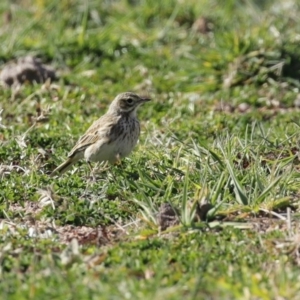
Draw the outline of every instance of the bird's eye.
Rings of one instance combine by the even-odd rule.
[[[131,98],[129,98],[125,101],[129,104],[132,104],[133,103],[133,99]]]

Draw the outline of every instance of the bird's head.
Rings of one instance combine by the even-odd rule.
[[[129,114],[133,114],[135,115],[137,108],[144,103],[150,101],[150,98],[145,96],[140,96],[134,93],[130,92],[126,92],[118,95],[113,101],[110,106],[109,111],[110,112],[120,114],[124,113]]]

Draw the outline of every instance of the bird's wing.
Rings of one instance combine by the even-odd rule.
[[[80,137],[76,144],[70,152],[69,151],[68,157],[72,157],[73,156],[79,152],[85,151],[86,148],[95,143],[100,141],[101,140],[103,144],[105,143],[109,143],[111,138],[111,135],[109,134],[114,126],[114,122],[110,122],[106,120],[103,115],[103,117],[93,123],[83,136]]]

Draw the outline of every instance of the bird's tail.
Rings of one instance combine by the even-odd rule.
[[[76,163],[76,162],[80,159],[75,156],[76,157],[71,157],[69,158],[64,162],[60,165],[54,170],[52,172],[50,175],[52,177],[56,175],[60,175],[66,172],[70,169],[71,169],[72,165]]]

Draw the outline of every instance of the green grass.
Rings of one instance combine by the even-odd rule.
[[[136,1],[22,0],[1,2],[0,12],[3,16],[10,12],[12,17],[10,21],[3,17],[0,22],[0,65],[23,55],[35,55],[58,70],[60,80],[50,85],[25,85],[18,91],[2,88],[0,94],[0,163],[0,299],[298,299],[300,294],[299,275],[299,192],[300,188],[299,157],[299,110],[295,101],[299,96],[299,4],[295,1],[225,1],[222,5],[217,1],[196,0],[186,1]],[[142,126],[141,140],[132,155],[124,160],[121,166],[112,166],[98,173],[96,182],[91,182],[89,167],[82,161],[61,178],[52,178],[48,175],[65,157],[74,144],[95,119],[104,114],[111,100],[119,93],[127,90],[149,94],[153,100],[138,111]],[[161,230],[157,216],[163,203],[170,203],[177,211],[178,223],[165,231]],[[208,29],[201,33],[193,25],[202,16],[208,23]],[[204,219],[199,220],[198,211],[203,201],[211,207]],[[43,113],[47,117],[43,122],[34,122]]]

